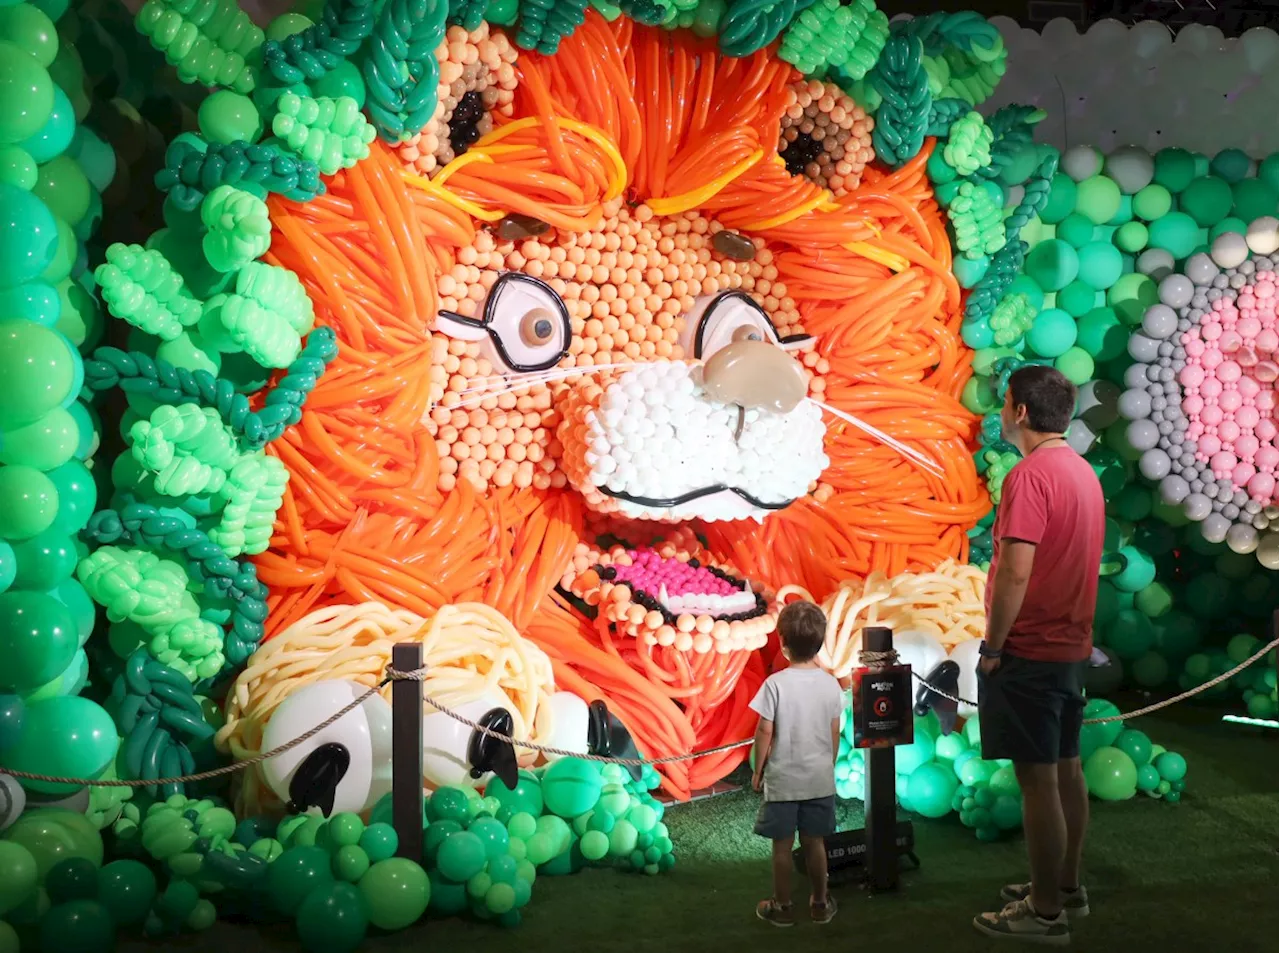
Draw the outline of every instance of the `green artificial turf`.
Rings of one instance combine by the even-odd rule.
[[[789,949],[845,951],[857,949],[959,953],[991,949],[993,944],[973,932],[970,919],[981,910],[998,908],[1000,885],[1027,878],[1021,837],[994,844],[981,843],[955,819],[916,822],[916,845],[923,869],[905,874],[900,892],[871,897],[852,885],[835,890],[842,907],[835,922],[821,929],[805,921],[789,932],[762,924],[752,915],[755,902],[768,894],[768,845],[750,833],[757,797],[745,792],[672,808],[666,817],[680,862],[672,872],[655,877],[592,869],[568,878],[539,878],[523,927],[513,932],[469,921],[427,922],[398,934],[369,938],[361,949],[376,953],[418,950],[521,952],[566,950],[712,950],[716,953],[748,953]],[[1182,707],[1136,722],[1155,741],[1185,756],[1189,765],[1187,795],[1176,805],[1139,797],[1118,804],[1095,804],[1085,864],[1094,916],[1077,924],[1073,946],[1091,953],[1275,952],[1279,927],[1277,912],[1277,740],[1274,732],[1221,724],[1216,710]],[[207,934],[165,941],[165,949],[261,951],[298,949],[289,927],[267,929],[219,923]],[[860,824],[860,804],[842,806],[842,827]],[[146,948],[133,942],[120,946],[129,953]]]

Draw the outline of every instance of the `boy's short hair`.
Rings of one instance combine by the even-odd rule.
[[[1039,433],[1064,433],[1070,425],[1075,409],[1077,394],[1075,386],[1059,371],[1052,367],[1040,365],[1027,365],[1017,370],[1010,376],[1008,384],[1013,406],[1025,405],[1027,412],[1027,426],[1033,431]]]
[[[779,614],[777,625],[779,636],[792,661],[806,662],[814,658],[821,650],[824,644],[828,620],[821,608],[812,602],[798,601],[786,605]]]

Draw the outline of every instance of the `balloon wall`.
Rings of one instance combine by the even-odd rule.
[[[1082,386],[1071,441],[1095,463],[1112,508],[1098,638],[1114,659],[1093,688],[1190,686],[1253,654],[1262,610],[1275,604],[1276,161],[1267,123],[1223,119],[1265,113],[1275,51],[1252,33],[1236,41],[1106,26],[1053,54],[968,12],[891,22],[870,3],[757,4],[734,0],[265,3],[241,10],[232,0],[33,0],[0,5],[0,770],[0,803],[0,949],[107,950],[120,929],[160,937],[209,928],[220,914],[293,921],[307,951],[348,953],[367,933],[458,914],[515,927],[541,878],[604,863],[656,875],[676,862],[663,811],[739,770],[756,720],[748,705],[777,657],[776,613],[799,595],[823,604],[831,622],[822,662],[842,676],[855,667],[865,625],[893,624],[904,656],[921,671],[950,656],[972,700],[992,502],[1015,459],[991,415],[1014,368],[1048,360]],[[1017,826],[1021,806],[1009,766],[981,760],[974,720],[948,737],[926,718],[900,757],[899,801],[930,819],[954,812],[984,840]],[[432,701],[519,738],[515,789],[494,778],[491,739],[424,703],[424,856],[401,859],[389,820],[391,651],[419,642]],[[1187,765],[1117,721],[1087,732],[1086,776],[1097,798],[1179,797]],[[1275,710],[1274,664],[1248,669],[1229,687],[1255,714]],[[358,699],[356,707],[303,744],[231,775],[190,776],[276,750]],[[636,773],[574,757],[607,750],[628,758],[686,756]],[[843,795],[858,794],[861,761],[846,739],[836,775]],[[1115,129],[1075,149],[1085,115]],[[1225,617],[1229,643],[1202,634]]]

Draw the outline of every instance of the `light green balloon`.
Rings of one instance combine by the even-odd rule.
[[[0,145],[0,183],[7,183],[25,191],[33,189],[38,180],[38,166],[29,153],[16,144]]]
[[[1075,209],[1095,225],[1105,224],[1115,216],[1121,205],[1121,193],[1118,185],[1106,175],[1095,175],[1078,184]]]
[[[45,67],[31,54],[12,42],[0,40],[0,143],[8,144],[20,142],[37,133],[44,125],[53,107],[54,85]]]
[[[1137,789],[1137,767],[1129,756],[1119,749],[1107,746],[1099,748],[1091,754],[1085,764],[1084,770],[1088,791],[1101,800],[1118,801],[1133,797]]]
[[[36,890],[39,874],[35,858],[25,846],[11,839],[0,840],[0,917],[25,901]]]
[[[26,813],[4,833],[4,839],[27,849],[36,864],[38,881],[42,882],[54,866],[61,861],[75,857],[86,859],[96,867],[101,866],[103,859],[103,845],[100,833],[83,814],[62,808],[37,808]]]
[[[29,466],[2,466],[0,470],[0,538],[15,541],[27,539],[47,529],[56,517],[59,503],[57,489],[45,474]]]
[[[370,924],[388,931],[403,929],[415,923],[425,912],[430,900],[430,884],[426,873],[420,865],[404,858],[391,858],[372,865],[359,881],[358,887],[364,900]]]
[[[53,215],[75,225],[84,217],[90,206],[90,196],[92,188],[86,176],[74,159],[65,154],[51,160],[40,168],[38,181],[32,192],[46,203]]]
[[[1095,367],[1094,361],[1087,351],[1077,346],[1073,346],[1054,360],[1054,367],[1070,380],[1077,387],[1081,386],[1093,378]]]
[[[1133,209],[1135,217],[1151,223],[1169,213],[1172,207],[1172,196],[1167,188],[1160,184],[1154,183],[1140,190],[1133,198]]]
[[[199,107],[198,120],[201,131],[209,141],[224,144],[236,141],[255,142],[262,135],[263,123],[257,107],[249,97],[226,90],[218,90],[206,97]]]
[[[0,429],[8,431],[35,421],[62,404],[71,392],[75,374],[72,355],[56,331],[31,323],[11,320],[0,325]]]
[[[0,763],[12,769],[54,776],[95,779],[101,776],[116,756],[119,739],[112,718],[95,702],[79,696],[61,696],[29,704],[24,713],[23,731],[16,745],[0,753]],[[71,794],[76,787],[39,781],[27,781],[28,789],[51,793]],[[101,846],[99,841],[97,862],[101,863]]]
[[[75,420],[69,412],[56,406],[41,418],[27,425],[4,432],[3,442],[0,446],[0,463],[8,465],[26,465],[41,471],[52,470],[72,460],[79,441],[79,431]]]

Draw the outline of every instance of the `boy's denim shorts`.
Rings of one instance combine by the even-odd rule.
[[[767,801],[762,804],[756,820],[754,831],[757,835],[771,839],[789,841],[793,839],[797,832],[803,837],[825,837],[834,833],[836,826],[835,801],[834,795],[822,798],[800,801]]]

